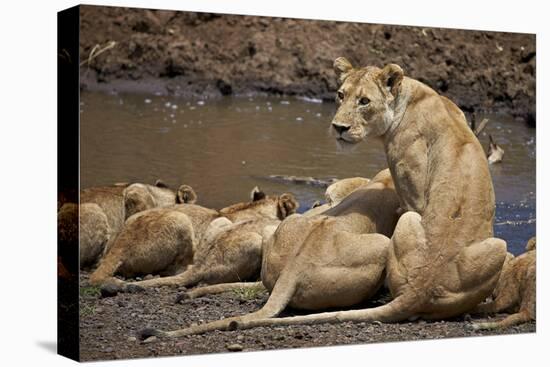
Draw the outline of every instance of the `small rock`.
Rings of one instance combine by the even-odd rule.
[[[156,341],[157,341],[158,338],[156,336],[152,336],[148,338],[143,341],[144,344],[152,343]]]
[[[101,307],[97,307],[96,309],[95,307],[95,312],[96,314],[100,314],[104,312],[104,309]]]
[[[238,337],[237,335],[237,340],[241,341],[245,338],[244,337],[243,335],[239,335]]]
[[[103,286],[102,286],[100,290],[101,296],[102,298],[106,298],[115,296],[117,295],[119,291],[119,287],[115,286],[117,285],[108,284]]]
[[[151,274],[146,275],[143,279],[145,280],[148,280],[153,279],[153,275]]]
[[[136,342],[137,340],[137,338],[133,336],[129,336],[131,337],[128,337],[127,341],[130,342]]]
[[[226,349],[233,352],[241,351],[243,350],[243,346],[240,344],[238,344],[234,343],[236,344],[231,344],[226,346]]]
[[[105,350],[106,353],[111,353],[113,352],[113,348],[111,347],[107,347]]]

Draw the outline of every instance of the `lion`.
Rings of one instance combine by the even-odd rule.
[[[324,204],[315,205],[303,214],[305,216],[311,216],[320,214],[340,203],[347,196],[354,191],[370,182],[369,179],[361,177],[353,177],[339,180],[327,187],[325,194],[326,203]]]
[[[264,242],[261,275],[261,283],[245,283],[223,284],[199,288],[186,292],[182,298],[193,298],[207,294],[217,293],[237,288],[255,288],[263,285],[270,293],[270,297],[262,309],[247,315],[230,318],[180,330],[165,332],[148,329],[141,331],[140,338],[152,336],[171,337],[202,333],[213,330],[227,330],[232,328],[235,322],[242,326],[255,320],[275,317],[288,306],[305,310],[317,310],[335,307],[348,307],[361,303],[374,295],[383,284],[390,239],[398,219],[399,200],[394,188],[390,172],[386,169],[377,174],[369,183],[353,191],[336,206],[322,214],[314,216],[291,215],[280,224],[273,235]]]
[[[175,193],[166,185],[158,179],[154,186],[137,183],[129,186],[123,191],[123,196],[125,215],[125,219],[141,211],[157,207],[165,207],[180,203],[185,203],[194,204],[197,200],[197,196],[194,190],[189,185],[181,185]]]
[[[80,247],[79,256],[81,268],[93,264],[103,251],[105,246],[109,239],[110,231],[109,221],[105,213],[100,206],[94,203],[84,203],[80,205],[73,203],[65,203],[60,209],[58,213],[58,237],[61,251],[63,252],[66,248],[74,246],[79,238],[79,226],[80,228]],[[62,255],[62,258],[66,257]]]
[[[478,305],[474,312],[484,314],[502,312],[508,312],[513,313],[502,320],[495,322],[473,323],[474,330],[485,329],[503,328],[531,321],[536,319],[536,247],[535,236],[529,240],[526,246],[526,252],[519,256],[515,257],[509,253],[496,287],[493,293],[491,301]]]
[[[342,200],[353,192],[367,185],[371,179],[360,177],[352,177],[339,180],[330,185],[325,192],[326,203],[324,205],[317,202],[308,210],[301,215],[307,217],[320,214],[339,204]],[[200,297],[204,295],[222,293],[228,291],[248,288],[261,289],[265,289],[261,281],[257,282],[240,282],[244,277],[239,277],[239,282],[229,283],[224,283],[208,286],[199,287],[185,292],[178,296],[178,300]]]
[[[390,302],[379,307],[357,310],[330,312],[285,318],[271,318],[237,319],[230,324],[230,328],[250,328],[258,326],[351,322],[395,322],[418,319],[443,319],[459,315],[472,310],[494,290],[507,254],[506,242],[493,236],[493,224],[495,212],[495,197],[487,160],[482,147],[468,125],[463,112],[451,101],[421,82],[405,76],[401,66],[390,64],[381,69],[373,66],[354,68],[346,58],[339,58],[333,63],[341,83],[335,99],[339,105],[331,125],[337,141],[342,146],[357,144],[368,136],[382,140],[388,164],[403,213],[399,219],[389,245],[386,282],[393,298]],[[188,332],[158,332],[162,336],[182,335]]]
[[[90,277],[90,283],[94,285],[106,285],[106,292],[132,291],[144,288],[165,285],[191,285],[203,281],[225,281],[238,266],[248,267],[252,269],[240,269],[242,276],[247,277],[253,274],[253,263],[246,265],[246,260],[255,257],[261,258],[261,238],[262,228],[276,223],[294,212],[298,205],[293,195],[288,193],[278,196],[267,196],[256,189],[252,193],[252,201],[235,204],[218,211],[191,204],[181,204],[170,207],[145,210],[134,215],[128,219],[124,228],[117,237],[108,253],[104,256],[97,269]],[[114,278],[115,273],[129,279],[138,275],[157,273],[166,277],[129,283]],[[229,223],[235,223],[240,230],[233,230],[233,236],[222,240],[214,237]],[[208,232],[210,241],[202,240]],[[218,242],[222,242],[226,247],[219,248]],[[240,259],[239,250],[243,253]]]
[[[80,191],[80,206],[74,203],[65,203],[58,212],[58,226],[60,231],[65,227],[74,227],[79,220],[80,239],[78,235],[78,230],[74,232],[72,238],[66,238],[67,243],[79,243],[80,249],[80,267],[85,268],[94,265],[101,256],[106,253],[112,241],[124,225],[125,220],[131,215],[145,209],[172,205],[176,203],[196,202],[196,195],[192,188],[182,184],[176,193],[161,181],[157,180],[156,185],[150,185],[138,183],[130,184],[117,184],[110,186],[86,188]]]

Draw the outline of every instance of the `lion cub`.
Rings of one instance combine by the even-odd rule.
[[[486,329],[503,328],[527,322],[536,319],[536,240],[533,236],[526,245],[526,253],[514,258],[512,254],[508,254],[509,258],[505,263],[496,287],[493,293],[492,301],[479,305],[476,310],[477,313],[486,313],[509,312],[513,313],[502,320],[495,322],[489,322],[472,324],[474,329]]]
[[[251,193],[253,201],[236,204],[218,211],[191,204],[182,204],[142,211],[130,217],[96,270],[90,277],[90,284],[107,284],[122,286],[129,285],[113,277],[117,273],[126,278],[147,274],[173,275],[182,272],[176,276],[142,281],[132,283],[133,286],[190,285],[203,280],[208,281],[209,277],[198,272],[199,267],[188,266],[194,264],[199,265],[203,259],[199,255],[212,252],[213,258],[205,269],[212,273],[224,266],[229,268],[222,273],[233,273],[233,262],[227,260],[229,253],[229,247],[222,248],[220,257],[211,243],[204,243],[203,238],[214,219],[222,218],[229,223],[265,221],[264,226],[277,222],[295,211],[297,204],[292,194],[271,197],[255,190]],[[249,223],[247,232],[262,231]],[[234,241],[237,245],[246,242],[242,232],[238,241]],[[257,247],[260,251],[251,251],[261,257],[261,242]],[[241,254],[237,250],[233,255],[239,259]]]
[[[110,186],[94,187],[81,190],[80,195],[80,204],[68,202],[64,203],[58,211],[58,232],[60,236],[60,245],[66,246],[80,245],[80,268],[92,267],[108,249],[113,240],[123,227],[126,219],[131,215],[143,210],[156,207],[163,207],[180,203],[196,202],[196,195],[192,188],[182,184],[176,193],[158,179],[155,185],[137,183],[131,184],[115,184]]]

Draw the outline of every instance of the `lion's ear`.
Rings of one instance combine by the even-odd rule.
[[[131,185],[123,191],[123,198],[125,214],[125,220],[134,214],[142,211],[156,207],[157,203],[155,199],[148,190],[141,186],[136,185],[136,186]]]
[[[299,203],[296,200],[293,195],[289,193],[286,193],[281,195],[278,199],[278,216],[280,220],[284,219],[288,216],[295,213],[297,208],[299,207]]]
[[[169,188],[167,184],[163,181],[161,179],[157,179],[155,182],[154,186],[161,188]]]
[[[254,187],[250,194],[251,201],[256,201],[264,199],[266,196],[264,192],[262,191],[256,186],[257,187]]]
[[[197,200],[197,196],[193,188],[187,185],[181,185],[178,190],[177,193],[176,199],[176,203],[181,204],[186,203],[190,204],[194,204]]]
[[[399,91],[404,75],[404,73],[401,67],[395,64],[387,64],[382,70],[379,77],[382,85],[384,87],[395,97],[396,97]]]
[[[349,74],[353,69],[353,67],[349,60],[348,60],[344,57],[339,57],[334,61],[333,66],[335,71],[338,77],[340,82],[342,82],[346,79]]]

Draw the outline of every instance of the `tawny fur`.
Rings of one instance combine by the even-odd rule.
[[[92,266],[106,253],[112,241],[120,231],[124,225],[125,220],[129,215],[150,208],[172,205],[184,199],[196,200],[196,195],[190,186],[182,185],[176,193],[159,181],[155,185],[137,184],[115,184],[111,186],[96,187],[80,190],[80,207],[75,203],[65,203],[58,212],[58,225],[59,229],[75,227],[78,222],[80,226],[80,239],[78,235],[78,229],[72,232],[74,236],[65,239],[65,243],[69,243],[73,246],[80,245],[80,267],[84,268]]]
[[[305,216],[311,216],[320,214],[337,205],[346,197],[354,191],[368,184],[370,180],[366,178],[358,177],[354,177],[352,178],[347,178],[339,180],[326,188],[325,195],[326,203],[324,204],[314,206],[314,207],[302,214]]]
[[[296,214],[289,217],[280,224],[273,236],[268,238],[263,247],[262,269],[261,276],[263,286],[271,293],[268,302],[261,310],[244,316],[231,318],[185,329],[167,332],[157,332],[160,336],[173,337],[201,333],[216,329],[223,330],[230,329],[235,321],[242,325],[253,320],[276,316],[287,306],[310,310],[315,310],[333,307],[345,307],[357,304],[371,297],[383,283],[389,240],[397,221],[398,198],[394,189],[389,170],[383,170],[367,185],[355,190],[338,205],[321,215],[310,217]],[[196,289],[189,292],[189,297],[221,292],[236,288],[249,287],[258,287],[257,283],[246,284],[238,283]]]
[[[236,204],[218,211],[190,204],[178,205],[166,208],[143,211],[129,218],[125,227],[114,242],[111,250],[107,253],[97,269],[90,277],[91,284],[116,284],[126,291],[128,285],[134,287],[153,287],[165,285],[190,286],[202,281],[209,283],[232,281],[236,275],[248,278],[252,276],[261,258],[261,244],[265,227],[277,225],[282,218],[296,210],[297,203],[291,194],[284,194],[278,197],[268,197],[252,202]],[[136,282],[129,284],[114,278],[115,273],[127,278],[137,275],[157,273],[173,276]]]
[[[384,306],[360,310],[331,312],[288,318],[273,319],[269,311],[230,323],[220,322],[219,328],[249,328],[257,326],[307,324],[326,322],[396,322],[412,318],[439,319],[455,316],[472,310],[494,290],[507,253],[505,241],[493,237],[493,223],[495,211],[494,191],[484,152],[479,142],[469,127],[461,110],[448,99],[439,95],[432,89],[418,81],[404,76],[402,69],[398,65],[390,64],[382,69],[375,67],[354,68],[348,60],[339,57],[334,64],[342,84],[337,93],[338,109],[331,124],[338,142],[343,145],[358,143],[368,136],[382,139],[389,167],[404,214],[400,217],[389,245],[387,267],[387,284],[394,299]],[[161,336],[183,335],[191,331],[157,332]]]
[[[490,329],[503,328],[531,321],[536,319],[536,244],[534,236],[526,246],[526,253],[514,258],[512,254],[509,254],[509,261],[505,262],[491,301],[478,306],[475,311],[477,313],[497,313],[501,312],[512,313],[500,321],[479,323],[473,324],[473,329]]]

